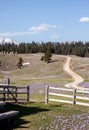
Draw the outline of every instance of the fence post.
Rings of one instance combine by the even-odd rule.
[[[30,100],[30,86],[27,86],[27,102],[31,101]]]
[[[5,83],[8,87],[10,84],[10,78],[6,78],[4,81],[4,85]]]
[[[7,78],[7,84],[9,87],[10,83],[10,78]]]
[[[16,85],[15,91],[16,101],[17,103],[18,99],[17,100],[18,97],[17,96],[18,90]]]
[[[5,88],[5,86],[3,86],[3,101],[7,100],[6,99]]]
[[[45,103],[47,104],[49,100],[49,86],[47,84],[46,88],[45,97]]]
[[[73,94],[73,106],[77,105],[76,104],[76,89],[74,87]]]
[[[9,86],[10,84],[10,78],[6,78],[6,86]],[[8,99],[9,97],[9,92],[7,95]]]

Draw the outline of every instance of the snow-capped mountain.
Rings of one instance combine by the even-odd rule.
[[[12,39],[4,37],[3,37],[1,38],[0,39],[0,43],[2,44],[9,43],[13,44],[12,43],[18,44],[18,42],[12,40]]]

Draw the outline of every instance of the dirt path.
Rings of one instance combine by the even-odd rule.
[[[66,56],[67,60],[64,66],[64,70],[72,76],[74,80],[73,82],[65,85],[67,87],[79,88],[81,87],[78,87],[78,84],[84,81],[84,79],[76,73],[73,71],[72,71],[70,67],[71,57],[67,57]]]

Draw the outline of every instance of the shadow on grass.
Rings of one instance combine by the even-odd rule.
[[[49,61],[49,64],[54,62],[58,62],[60,60],[53,60]]]
[[[38,105],[35,105],[35,103],[30,103],[29,105],[25,105],[13,104],[7,103],[4,108],[3,111],[3,112],[12,110],[16,110],[20,112],[19,113],[15,118],[14,121],[15,119],[14,125],[14,129],[17,128],[29,128],[24,126],[25,125],[28,123],[30,123],[30,121],[26,121],[25,119],[22,119],[22,117],[27,116],[38,113],[46,111],[50,111],[47,109],[42,108]],[[11,129],[4,129],[7,130],[13,130]]]
[[[50,63],[54,62],[58,62],[60,60],[51,60]]]

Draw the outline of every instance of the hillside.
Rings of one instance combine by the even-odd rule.
[[[6,54],[7,55],[0,54],[0,60],[1,64],[0,69],[2,71],[12,71],[17,69],[17,64],[19,57],[18,55],[14,55]]]
[[[73,80],[71,76],[66,72],[63,70],[63,66],[66,60],[67,59],[63,56],[59,55],[53,55],[52,58],[52,62],[48,64],[41,61],[41,56],[44,54],[38,53],[34,54],[26,54],[8,55],[1,55],[0,53],[0,60],[2,64],[0,68],[1,73],[0,74],[1,81],[4,78],[9,77],[11,80],[11,84],[15,85],[26,85],[31,84],[29,85],[36,84],[44,84],[44,85],[48,84],[52,84],[57,85],[64,86],[64,84],[71,82]],[[74,56],[70,56],[72,57],[71,66],[72,70],[73,70],[77,73],[84,77],[85,80],[88,81],[89,81],[89,62],[88,58],[82,58]],[[18,68],[17,65],[18,60],[21,56],[26,64],[27,62],[31,63],[27,66],[25,66],[21,69]]]
[[[86,58],[82,57],[80,57],[72,56],[71,67],[73,71],[74,71],[80,75],[85,79],[85,81],[89,82],[89,58],[84,57]]]
[[[26,84],[27,85],[29,83],[33,84],[34,83],[46,83],[44,84],[49,83],[58,84],[64,80],[65,82],[65,77],[69,78],[69,80],[71,80],[69,75],[63,71],[63,65],[66,59],[58,55],[53,55],[52,58],[52,62],[48,64],[43,62],[40,60],[42,55],[44,54],[36,53],[38,54],[26,54],[10,55],[1,55],[0,57],[1,57],[0,59],[2,63],[1,67],[0,68],[1,72],[1,76],[6,77],[10,77],[12,82],[12,84],[20,84],[18,85],[24,84],[22,85]],[[28,62],[31,63],[27,66],[25,66],[21,69],[18,69],[17,64],[19,57],[22,57],[24,61],[24,63]]]

